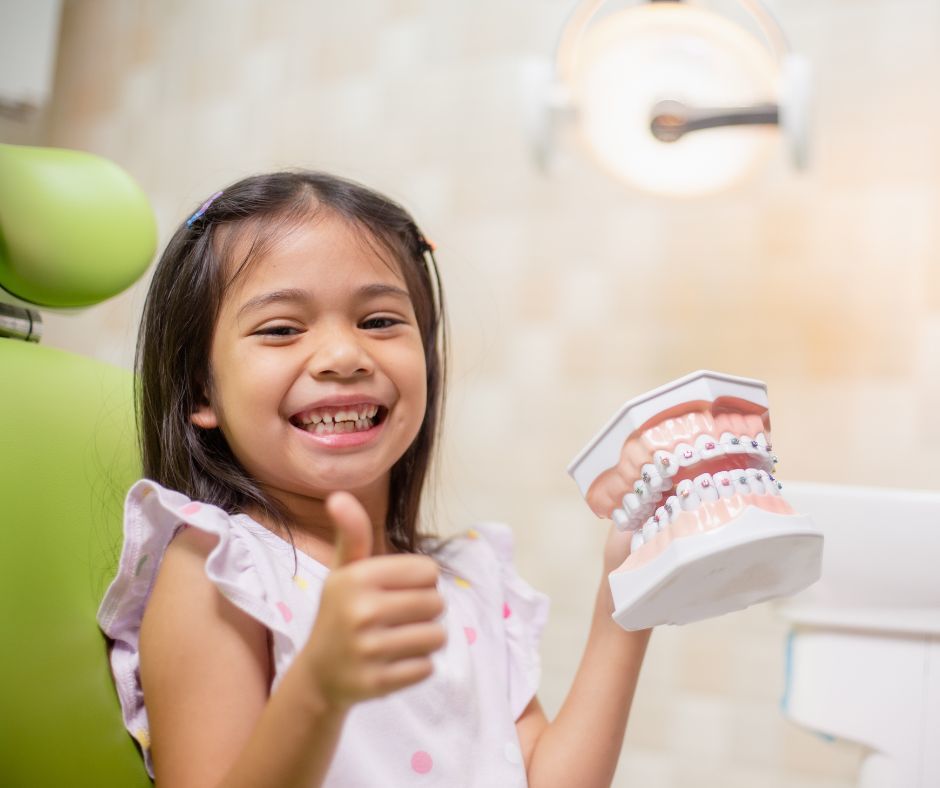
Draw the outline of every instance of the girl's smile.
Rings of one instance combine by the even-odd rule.
[[[426,408],[426,369],[423,344],[407,286],[391,256],[380,256],[378,243],[362,240],[360,229],[325,211],[293,228],[243,270],[223,300],[213,336],[211,355],[211,392],[191,417],[197,426],[221,430],[233,453],[248,473],[288,505],[293,497],[321,499],[335,489],[354,491],[368,505],[387,496],[389,471],[417,436]],[[234,259],[242,260],[251,248],[251,237],[238,240],[243,249]]]

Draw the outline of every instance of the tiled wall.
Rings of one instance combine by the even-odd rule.
[[[137,178],[155,204],[162,238],[211,191],[242,174],[284,166],[323,167],[361,180],[404,201],[436,242],[450,305],[454,357],[438,514],[444,532],[477,517],[505,519],[515,526],[522,574],[553,597],[553,615],[545,635],[543,704],[557,711],[577,665],[597,584],[605,527],[589,514],[563,468],[622,401],[671,378],[703,366],[768,381],[781,478],[935,488],[936,443],[940,440],[940,145],[940,114],[934,77],[940,72],[940,6],[934,0],[778,1],[774,6],[795,45],[812,57],[818,78],[811,171],[791,172],[781,153],[758,179],[715,198],[676,202],[633,193],[571,156],[551,178],[537,171],[526,135],[526,98],[521,88],[527,61],[549,54],[573,0],[289,2],[285,0],[75,0],[65,4],[55,95],[36,142],[89,150],[117,160]],[[785,721],[777,708],[783,690],[785,626],[766,605],[720,619],[654,633],[615,786],[836,788],[853,785],[861,748],[823,741]],[[127,365],[146,280],[127,293],[78,317],[48,316],[46,342]]]

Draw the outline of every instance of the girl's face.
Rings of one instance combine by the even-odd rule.
[[[417,436],[426,408],[426,367],[421,335],[403,276],[381,259],[357,229],[325,211],[291,231],[245,271],[224,298],[214,332],[211,353],[212,390],[208,401],[191,416],[196,426],[221,429],[233,453],[248,473],[290,507],[302,498],[321,498],[338,488],[354,492],[367,504],[385,507],[390,469]]]

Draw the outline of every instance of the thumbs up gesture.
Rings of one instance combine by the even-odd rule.
[[[372,527],[367,513],[359,501],[350,493],[336,492],[327,499],[326,508],[336,527],[335,551],[330,573],[324,584],[317,620],[302,653],[326,702],[339,709],[345,709],[359,701],[384,695],[423,680],[433,672],[430,654],[440,648],[446,640],[444,627],[434,620],[444,611],[443,602],[437,589],[438,567],[431,557],[407,554],[372,556]]]

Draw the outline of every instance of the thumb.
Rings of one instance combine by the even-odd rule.
[[[370,557],[372,552],[372,525],[368,514],[358,499],[348,492],[334,492],[326,499],[326,509],[336,528],[335,551],[332,563],[332,569],[339,568],[355,561]]]

